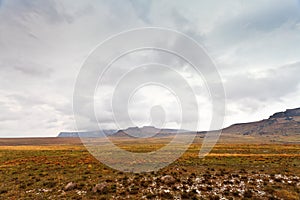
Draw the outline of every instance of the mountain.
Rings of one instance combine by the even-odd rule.
[[[237,124],[232,125],[227,128],[223,129],[223,133],[232,133],[244,135],[283,135],[283,136],[287,135],[291,135],[300,134],[300,108],[297,108],[293,109],[289,109],[283,112],[279,112],[274,114],[267,119],[261,120],[261,121],[245,123]]]
[[[152,137],[162,137],[172,135],[179,133],[185,133],[190,132],[186,130],[170,129],[159,129],[152,126],[145,126],[140,128],[138,127],[130,127],[126,129],[122,130],[120,130],[111,136],[116,137],[137,137],[141,138]]]
[[[159,137],[164,136],[173,135],[177,133],[184,133],[189,132],[185,130],[169,129],[159,129],[152,126],[145,126],[140,128],[138,127],[130,127],[126,129],[122,130],[103,130],[103,132],[99,131],[79,132],[60,132],[57,137],[102,137],[106,136],[119,137],[142,137],[140,138],[147,137]]]
[[[268,118],[260,121],[245,123],[235,124],[223,129],[222,130],[222,134],[229,134],[252,135],[284,135],[282,136],[300,134],[300,108],[293,109],[289,109],[283,112],[279,112],[274,114]],[[59,133],[58,137],[103,137],[104,135],[114,137],[137,137],[141,138],[152,137],[163,137],[173,135],[179,133],[184,134],[193,133],[190,131],[185,130],[169,129],[159,129],[152,126],[145,126],[140,128],[138,127],[130,127],[126,129],[122,130],[104,130],[104,133],[99,131],[81,132],[63,132]],[[197,132],[198,135],[204,137],[207,132],[203,131],[201,132]]]
[[[92,137],[90,138],[95,137],[104,137],[105,135],[108,136],[113,134],[117,132],[116,130],[105,130],[101,131],[95,131],[79,132],[60,132],[57,137]]]

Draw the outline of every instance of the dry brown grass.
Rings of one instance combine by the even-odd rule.
[[[13,150],[30,151],[41,151],[41,150],[45,151],[45,150],[49,151],[54,150],[52,151],[63,150],[83,150],[86,149],[82,146],[76,146],[72,145],[72,146],[67,145],[61,146],[63,145],[59,145],[53,146],[55,145],[43,146],[39,146],[35,145],[33,146],[0,146],[0,150]]]
[[[249,144],[241,140],[233,143],[218,143],[209,155],[201,160],[198,156],[202,139],[197,139],[183,156],[169,166],[154,173],[136,174],[119,172],[102,164],[86,151],[83,145],[73,145],[79,140],[55,139],[35,140],[30,144],[30,140],[22,141],[15,139],[9,141],[7,146],[0,146],[0,172],[1,176],[0,191],[0,199],[110,199],[117,196],[132,199],[140,199],[144,198],[153,199],[165,199],[177,196],[204,199],[216,199],[221,197],[241,199],[248,195],[250,199],[269,199],[273,196],[279,199],[297,199],[300,193],[300,185],[296,185],[299,180],[294,177],[300,177],[300,144],[261,143],[257,141]],[[129,149],[136,152],[153,150],[161,147],[169,139],[160,139],[156,138],[145,142],[141,140],[137,142],[127,139],[114,141],[124,149]],[[107,183],[108,187],[105,193],[93,193],[92,188],[98,183]],[[161,182],[160,178],[165,175],[172,175],[176,180],[175,185],[168,185]],[[71,181],[77,183],[77,188],[70,191],[63,191],[64,186]],[[244,185],[245,193],[240,191],[242,181]],[[197,188],[201,193],[202,197],[191,188]],[[257,188],[257,179],[262,180]],[[266,192],[262,196],[259,192]],[[171,191],[167,194],[163,191]]]

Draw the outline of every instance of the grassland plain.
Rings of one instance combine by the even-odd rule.
[[[198,155],[202,140],[201,138],[197,138],[187,151],[175,162],[157,172],[139,174],[119,172],[102,164],[91,155],[80,142],[80,139],[66,138],[4,139],[0,139],[0,171],[1,175],[0,192],[0,199],[300,199],[300,144],[288,141],[296,141],[295,138],[289,139],[285,137],[264,137],[266,138],[228,136],[221,139],[208,156],[203,159],[199,159]],[[134,152],[149,152],[164,146],[171,138],[159,138],[136,141],[129,139],[114,138],[114,142],[122,148]],[[73,187],[66,189],[66,184],[73,182]]]

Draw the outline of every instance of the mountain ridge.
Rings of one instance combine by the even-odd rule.
[[[229,133],[245,135],[282,135],[299,134],[300,132],[300,108],[297,108],[293,109],[288,109],[285,111],[281,112],[277,112],[272,115],[267,119],[264,119],[259,121],[243,123],[234,124],[226,128],[222,129],[222,133]]]
[[[284,111],[275,113],[268,118],[258,121],[234,124],[228,127],[222,129],[222,133],[227,134],[252,135],[280,135],[284,136],[291,135],[300,134],[300,108],[295,108],[293,109],[288,109]],[[182,134],[187,133],[195,133],[201,135],[206,133],[210,131],[193,131],[173,129],[160,129],[153,126],[145,126],[141,127],[130,127],[126,129],[120,130],[106,130],[100,131],[78,132],[63,132],[59,133],[57,137],[102,137],[106,136],[115,137],[137,137],[141,138],[152,137],[163,137],[180,133]]]
[[[111,135],[111,136],[120,137],[129,137],[127,136],[134,137],[144,138],[149,137],[160,137],[177,134],[178,133],[182,133],[191,132],[191,131],[179,129],[172,129],[168,128],[164,129],[157,128],[153,126],[144,126],[140,128],[138,127],[130,127],[126,129],[117,131],[116,133]]]

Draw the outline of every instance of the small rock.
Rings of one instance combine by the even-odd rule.
[[[95,194],[97,192],[104,193],[106,192],[108,187],[106,186],[108,186],[107,183],[98,183],[100,184],[96,184],[92,190]]]
[[[65,187],[64,190],[66,190],[66,191],[75,189],[77,186],[77,184],[72,182],[68,183]]]
[[[161,181],[166,184],[174,184],[176,181],[174,177],[170,175],[166,175],[162,177],[161,176]]]

